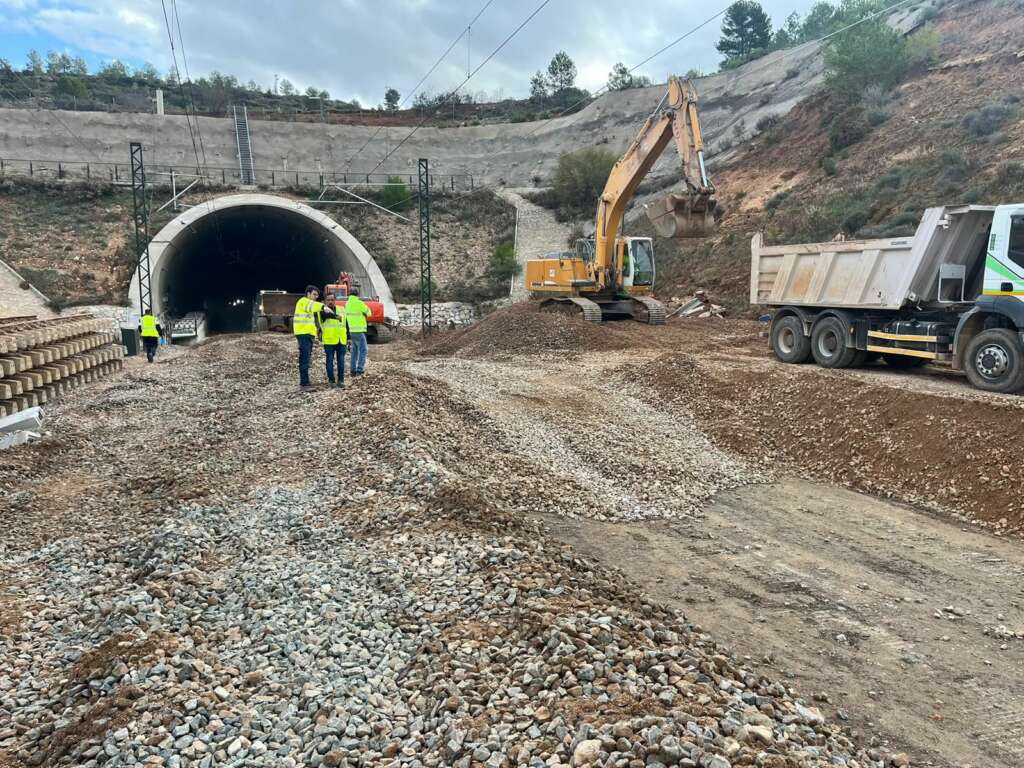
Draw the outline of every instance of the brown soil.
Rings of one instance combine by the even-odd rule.
[[[1019,457],[1024,454],[1024,436],[1019,427],[1024,410],[1024,398],[992,396],[970,389],[964,380],[941,371],[897,372],[881,364],[854,371],[828,371],[812,366],[787,366],[770,359],[764,340],[752,340],[726,351],[707,350],[700,341],[681,341],[683,349],[659,355],[646,363],[623,370],[627,377],[642,392],[693,411],[707,435],[719,446],[760,462],[782,462],[809,476],[933,509],[951,510],[1004,531],[1024,532],[1024,497],[1020,494]]]
[[[463,330],[447,333],[429,341],[422,348],[423,353],[431,356],[482,357],[504,357],[516,355],[533,355],[550,352],[579,353],[586,351],[623,349],[630,346],[631,329],[614,324],[595,325],[574,317],[540,312],[535,303],[525,302],[495,312],[479,322]]]

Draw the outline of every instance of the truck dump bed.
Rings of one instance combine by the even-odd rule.
[[[859,241],[835,241],[827,243],[765,246],[760,232],[752,240],[750,300],[751,304],[897,310],[909,304],[917,306],[971,300],[979,293],[983,274],[985,247],[994,209],[991,205],[927,208],[913,237]],[[939,271],[944,264],[943,295],[939,297]]]

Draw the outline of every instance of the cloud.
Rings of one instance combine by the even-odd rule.
[[[405,95],[460,33],[460,41],[423,86],[423,91],[446,92],[466,78],[467,65],[475,68],[541,1],[494,0],[467,35],[466,26],[486,0],[305,0],[283,3],[278,0],[177,0],[189,69],[194,77],[216,70],[270,87],[278,74],[301,87],[316,86],[339,98],[358,97],[365,105],[381,102],[385,88],[392,85]],[[715,12],[698,0],[650,0],[644,5],[583,0],[552,0],[466,87],[469,92],[524,96],[533,71],[546,68],[552,54],[564,49],[577,63],[580,85],[592,90],[600,87],[617,60],[632,66]],[[11,16],[44,31],[73,48],[136,63],[151,61],[165,72],[172,65],[161,0],[0,0]],[[721,25],[717,20],[640,70],[656,81],[691,68],[714,69],[719,58],[713,47]],[[763,3],[778,25],[791,9],[806,10],[812,0],[767,0]],[[165,0],[169,12],[173,0]]]

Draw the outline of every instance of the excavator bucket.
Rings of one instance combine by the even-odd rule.
[[[645,205],[645,211],[659,236],[667,238],[697,238],[711,236],[716,230],[714,212],[716,204],[715,198],[701,195],[671,194],[662,199]]]

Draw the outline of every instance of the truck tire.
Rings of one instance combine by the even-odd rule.
[[[830,368],[846,368],[851,366],[856,358],[858,350],[847,342],[848,336],[846,325],[838,317],[830,316],[818,320],[812,328],[811,343],[812,354],[815,360],[821,367]]]
[[[969,381],[974,387],[991,392],[1008,393],[1016,392],[1024,388],[1024,349],[1016,332],[1001,328],[992,328],[981,332],[971,339],[966,349],[964,360],[964,365]]]
[[[929,359],[897,354],[884,354],[883,352],[882,357],[887,366],[897,369],[909,369],[921,367],[929,362]]]
[[[811,341],[804,333],[803,324],[796,316],[786,316],[773,323],[771,327],[770,336],[771,347],[776,358],[785,363],[794,364],[800,364],[808,362],[811,357]]]
[[[269,324],[269,319],[266,317],[258,317],[256,321],[256,326],[255,330],[258,332],[268,332],[270,327]]]

